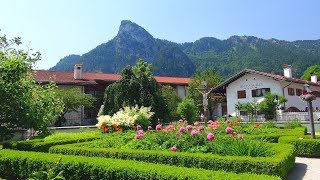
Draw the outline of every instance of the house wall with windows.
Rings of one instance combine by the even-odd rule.
[[[269,92],[283,96],[289,100],[284,104],[284,108],[287,109],[291,107],[295,107],[301,111],[306,111],[307,106],[306,102],[301,100],[300,96],[304,91],[304,84],[287,81],[277,80],[273,78],[257,74],[245,74],[232,82],[226,86],[227,107],[227,111],[229,115],[236,116],[237,112],[235,106],[238,102],[242,103],[255,101],[259,102],[263,100],[263,95],[267,92]],[[315,92],[314,93],[317,97],[315,101],[313,101],[313,106],[314,110],[320,110],[320,86],[316,86],[310,85],[310,89]]]
[[[268,77],[251,74],[247,74],[229,84],[226,88],[227,106],[227,111],[229,115],[236,116],[237,110],[236,112],[235,105],[239,102],[241,103],[257,101],[258,102],[262,100],[264,92],[265,93],[269,89],[271,93],[282,94],[282,89],[280,83],[281,82],[276,81],[271,78]],[[255,96],[257,97],[252,97]]]

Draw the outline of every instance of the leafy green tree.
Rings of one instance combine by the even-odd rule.
[[[209,91],[209,89],[215,87],[220,84],[223,80],[223,78],[212,68],[210,68],[203,71],[198,71],[191,77],[187,91],[187,97],[193,99],[198,108],[199,112],[203,110],[203,97],[201,93],[196,89],[198,88],[203,88],[202,81],[206,81],[207,84],[206,87]],[[209,110],[218,100],[214,98],[212,93],[211,92],[208,96],[208,97]]]
[[[74,88],[66,89],[59,89],[56,91],[57,93],[58,98],[62,100],[64,104],[64,108],[58,120],[56,121],[55,126],[61,126],[63,122],[65,122],[66,121],[64,117],[64,115],[68,112],[76,111],[80,108],[78,107],[91,107],[96,98],[94,97],[90,94],[86,94],[82,93],[80,89],[75,87]]]
[[[40,53],[36,53],[31,55],[26,51],[13,48],[12,46],[17,47],[21,44],[20,38],[8,39],[4,36],[0,36],[0,95],[1,99],[0,104],[0,141],[11,138],[14,132],[14,129],[19,127],[27,129],[32,128],[46,133],[48,124],[52,124],[62,111],[63,107],[63,102],[56,96],[55,91],[57,87],[53,84],[43,85],[39,85],[33,78],[34,74],[32,70],[34,63],[40,59]]]
[[[198,114],[198,109],[193,100],[187,97],[183,99],[181,103],[178,104],[177,112],[181,115],[181,117],[188,121],[189,123],[193,123],[195,120]]]
[[[163,97],[161,95],[161,90],[160,86],[157,81],[153,78],[152,74],[151,67],[141,60],[139,60],[136,66],[132,67],[133,68],[128,67],[124,68],[121,73],[122,78],[114,83],[110,85],[106,88],[105,95],[104,108],[103,113],[105,114],[112,115],[116,112],[123,107],[128,106],[132,107],[138,105],[138,106],[151,107],[151,111],[155,112],[152,123],[156,124],[157,117],[166,121],[169,113]]]
[[[280,108],[279,105],[287,101],[287,99],[282,96],[276,95],[278,94],[273,94],[268,92],[264,95],[264,99],[263,101],[259,103],[258,108],[259,108],[261,112],[265,114],[265,118],[268,120],[273,120],[275,116],[276,112],[276,110]]]
[[[255,101],[253,102],[239,103],[239,101],[236,105],[236,109],[243,111],[247,114],[252,118],[256,115],[258,110],[259,110],[258,107],[258,103]]]
[[[319,78],[320,76],[320,65],[313,65],[315,66],[311,66],[305,70],[301,78],[301,79],[308,80],[310,81],[311,77],[313,74],[318,76]]]
[[[182,100],[181,98],[174,89],[174,88],[168,85],[161,87],[161,93],[163,97],[165,102],[166,102],[169,112],[170,110],[169,118],[170,120],[177,119],[179,115],[177,112],[177,109],[178,105]]]

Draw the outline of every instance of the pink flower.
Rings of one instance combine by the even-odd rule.
[[[152,126],[148,126],[148,130],[152,130],[153,129]]]
[[[186,130],[191,131],[193,127],[190,125],[189,125],[185,127],[188,129]]]
[[[226,120],[226,123],[229,124],[230,122],[230,120]]]
[[[198,135],[200,133],[198,131],[194,130],[192,130],[191,133],[192,136]]]
[[[214,121],[210,120],[206,123],[209,124],[214,123],[212,122]]]
[[[138,129],[138,134],[141,135],[143,135],[144,132],[141,128],[139,131]]]
[[[188,124],[188,121],[186,120],[183,121],[185,122],[183,123]]]
[[[233,131],[231,127],[227,127],[226,130],[225,130],[227,134],[231,134],[232,132]]]
[[[141,134],[137,134],[135,137],[135,139],[139,140],[140,138],[141,140],[142,136]]]
[[[179,119],[179,122],[182,123],[183,121],[183,119]]]
[[[207,135],[207,139],[210,141],[214,140],[214,134],[212,133],[208,133]]]
[[[241,140],[243,139],[243,135],[242,134],[238,134],[237,137],[240,141]]]
[[[162,129],[162,125],[158,125],[160,124],[156,125],[156,130],[161,130]]]
[[[200,131],[204,130],[204,127],[203,126],[199,126],[198,129]]]
[[[236,132],[232,132],[232,136],[235,136],[233,137],[237,136],[237,133]]]
[[[141,127],[142,126],[138,125],[136,126],[137,130],[141,129]]]
[[[180,127],[179,132],[181,133],[185,132],[185,128],[184,127]]]
[[[176,146],[172,146],[174,147],[171,147],[171,151],[176,152],[178,150]]]

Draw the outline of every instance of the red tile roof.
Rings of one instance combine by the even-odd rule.
[[[114,82],[121,78],[121,75],[117,74],[95,73],[82,72],[82,79],[80,80],[75,80],[74,77],[74,72],[59,71],[41,70],[36,70],[35,73],[35,81],[43,83],[54,82],[61,85],[63,84],[68,85],[92,85],[97,84],[97,81]],[[155,76],[155,79],[161,84],[182,85],[188,85],[190,78],[173,77],[169,77]]]

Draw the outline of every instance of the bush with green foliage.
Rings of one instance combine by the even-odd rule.
[[[290,144],[294,145],[295,149],[295,152],[297,156],[308,157],[320,157],[320,136],[317,136],[316,139],[311,139],[311,137],[309,136],[299,136],[301,137],[293,136],[285,136],[279,138],[279,143],[283,143]]]
[[[317,75],[317,77],[320,77],[320,65],[314,65],[309,67],[303,72],[303,76],[302,74],[301,79],[310,81],[311,80],[311,76],[313,75]]]
[[[167,105],[168,109],[170,113],[168,118],[172,121],[173,120],[178,120],[179,118],[179,114],[177,113],[177,109],[178,105],[182,100],[182,99],[174,89],[174,88],[168,85],[166,85],[161,87],[161,93]]]
[[[3,177],[8,178],[22,179],[28,177],[32,172],[37,171],[45,170],[47,165],[51,165],[58,161],[61,157],[60,165],[56,169],[56,171],[63,171],[62,175],[67,179],[79,180],[84,179],[92,180],[97,179],[105,180],[122,179],[134,180],[139,179],[196,179],[202,180],[221,179],[233,179],[237,180],[246,179],[253,179],[260,180],[268,179],[272,180],[275,179],[279,180],[281,177],[273,176],[252,174],[250,173],[236,174],[231,172],[219,171],[211,171],[202,169],[178,167],[160,164],[157,164],[127,160],[114,159],[97,157],[85,157],[68,155],[40,153],[38,152],[25,152],[10,150],[0,150],[0,173]]]
[[[193,123],[198,115],[198,109],[195,104],[193,100],[189,98],[185,97],[182,102],[178,104],[177,111],[178,114],[180,114],[180,116],[186,120],[191,124]]]
[[[66,120],[64,117],[65,114],[69,112],[78,111],[79,108],[82,107],[91,107],[96,98],[94,97],[90,94],[84,94],[81,90],[80,88],[72,87],[74,88],[64,89],[57,89],[56,91],[57,97],[63,101],[64,105],[64,107],[63,111],[58,119],[55,123],[55,126],[63,126],[66,121]]]
[[[156,124],[158,118],[162,119],[167,120],[169,113],[167,106],[164,99],[161,95],[161,91],[159,83],[156,81],[152,75],[151,66],[141,59],[139,59],[136,66],[131,67],[133,68],[128,67],[122,70],[121,75],[121,79],[113,83],[106,88],[105,93],[105,97],[103,113],[105,115],[109,115],[111,116],[122,108],[127,106],[132,107],[138,105],[138,106],[151,107],[151,111],[155,112],[152,123]]]
[[[54,92],[58,88],[53,84],[41,85],[34,80],[34,73],[37,72],[32,70],[35,64],[40,58],[40,53],[36,53],[31,55],[26,51],[14,48],[21,44],[20,38],[16,38],[9,40],[4,36],[0,36],[0,95],[1,99],[0,104],[0,141],[12,138],[15,128],[32,129],[46,133],[48,125],[53,123],[63,110],[63,103]]]
[[[268,120],[272,120],[274,119],[276,114],[276,110],[279,109],[281,104],[288,101],[287,100],[287,99],[282,96],[277,95],[279,94],[275,94],[268,92],[265,94],[264,95],[264,100],[258,104],[258,107],[260,111],[264,114],[265,114],[265,118]]]
[[[268,144],[275,153],[274,155],[267,157],[258,157],[236,156],[223,156],[214,154],[204,153],[168,152],[170,151],[142,150],[138,150],[114,148],[102,148],[86,147],[86,144],[76,144],[56,146],[50,148],[50,153],[57,153],[74,155],[87,156],[100,157],[124,159],[129,159],[138,161],[142,161],[154,163],[167,164],[174,166],[178,166],[195,168],[199,168],[211,170],[218,170],[231,171],[237,173],[242,173],[246,172],[260,174],[265,174],[285,177],[294,164],[295,160],[294,149],[292,145],[282,144]]]
[[[20,141],[13,141],[4,143],[3,146],[4,149],[13,149],[25,151],[27,151],[48,152],[49,148],[56,145],[67,144],[82,142],[89,141],[100,138],[102,135],[100,132],[96,131],[89,131],[91,132],[71,133],[55,133],[43,139],[39,139]]]
[[[299,120],[291,120],[293,121],[288,121],[284,123],[284,128],[287,129],[293,129],[298,127],[302,127],[301,121]]]

